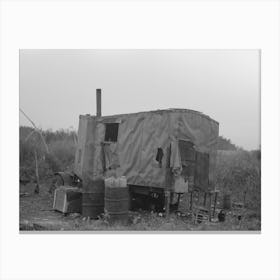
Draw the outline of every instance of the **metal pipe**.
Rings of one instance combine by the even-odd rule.
[[[101,115],[101,89],[96,89],[96,115],[97,117],[101,117],[102,113]]]

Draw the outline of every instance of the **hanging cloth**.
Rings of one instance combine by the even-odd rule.
[[[177,141],[172,141],[171,144],[171,148],[170,163],[170,167],[174,175],[180,175],[182,171],[182,166],[180,153],[178,143]]]
[[[117,148],[117,143],[103,143],[104,158],[105,164],[105,170],[111,169],[115,169],[120,166],[118,157]]]

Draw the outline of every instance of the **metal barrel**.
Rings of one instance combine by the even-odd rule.
[[[95,219],[103,213],[104,213],[104,180],[100,179],[101,180],[96,180],[89,184],[87,186],[83,191],[82,198],[82,215],[86,217],[95,218]]]
[[[230,210],[232,205],[231,204],[231,195],[229,194],[225,194],[223,197],[223,209]]]
[[[108,216],[109,221],[112,222],[117,222],[126,223],[128,222],[129,206],[129,192],[128,187],[110,187],[105,185],[105,212]]]

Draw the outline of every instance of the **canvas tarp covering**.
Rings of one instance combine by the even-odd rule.
[[[93,157],[95,149],[95,135],[94,131],[96,130],[96,126],[97,124],[94,118],[87,115],[88,116],[80,116],[79,122],[78,137],[78,143],[76,151],[75,160],[75,172],[79,177],[83,179],[83,184],[84,186],[93,179],[93,167],[94,157]]]
[[[170,160],[173,155],[170,155],[172,144],[177,143],[179,139],[190,141],[195,144],[195,149],[201,152],[209,153],[209,179],[213,181],[216,155],[216,143],[218,135],[218,123],[206,116],[196,112],[188,110],[164,110],[160,111],[156,111],[97,118],[96,117],[80,116],[78,146],[75,165],[77,174],[85,178],[93,179],[105,175],[104,170],[109,168],[108,161],[117,160],[118,165],[115,169],[118,176],[126,176],[128,183],[134,185],[170,188],[170,182],[168,181],[166,169],[170,167]],[[119,123],[118,138],[116,143],[104,143],[106,126],[106,123]],[[161,163],[157,162],[159,147],[161,150]],[[115,158],[110,159],[110,148]],[[79,163],[77,158],[81,153],[81,159]]]

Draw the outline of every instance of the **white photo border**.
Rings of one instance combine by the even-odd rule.
[[[279,72],[279,2],[267,0],[249,1],[105,1],[4,1],[1,4],[1,162],[0,215],[1,219],[0,248],[0,279],[209,279],[280,279],[280,274],[279,193]],[[18,226],[19,216],[18,193],[18,162],[19,58],[19,49],[105,49],[154,49],[260,49],[262,53],[262,95],[261,99],[262,151],[262,234],[86,234],[19,234]]]

